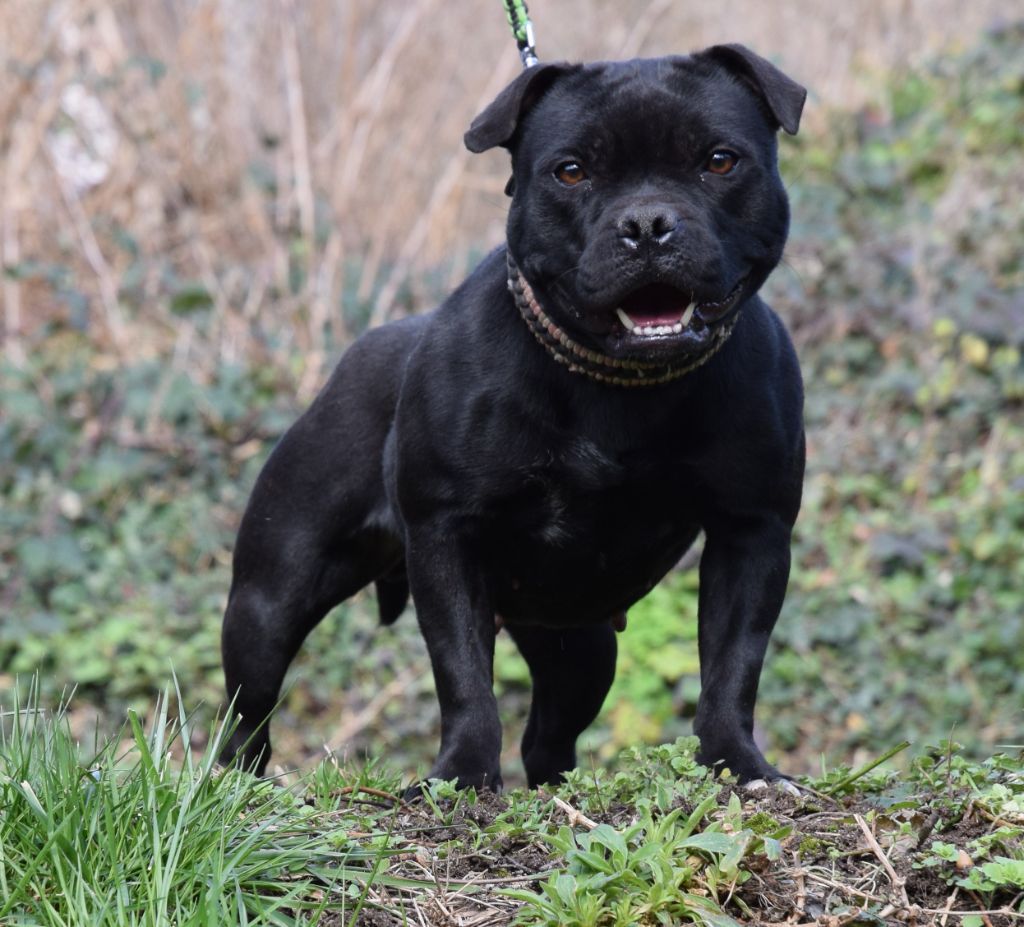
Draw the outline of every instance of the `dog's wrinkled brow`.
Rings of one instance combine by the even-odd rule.
[[[638,58],[626,61],[601,63],[602,79],[610,89],[626,85],[635,85],[639,84],[664,86],[674,70],[673,58]]]

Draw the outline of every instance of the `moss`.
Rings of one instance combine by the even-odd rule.
[[[822,857],[832,845],[829,843],[815,836],[806,835],[801,840],[798,847],[798,852],[801,858],[808,857]]]
[[[754,814],[745,820],[745,826],[759,836],[770,836],[777,833],[782,827],[782,823],[777,820],[767,813],[762,811]]]

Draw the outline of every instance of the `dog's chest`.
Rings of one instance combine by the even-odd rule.
[[[604,619],[609,612],[625,608],[648,591],[680,557],[697,533],[692,500],[668,463],[630,454],[616,459],[586,441],[576,441],[546,462],[531,469],[492,520],[485,547],[489,551],[490,569],[503,615],[509,619],[579,622]]]
[[[611,453],[585,438],[576,438],[556,451],[549,451],[538,464],[527,469],[511,513],[521,532],[532,536],[546,547],[559,548],[607,533],[619,533],[631,523],[642,522],[652,527],[657,523],[671,524],[672,519],[666,517],[666,505],[674,509],[683,503],[683,495],[673,483],[670,466],[642,453]]]

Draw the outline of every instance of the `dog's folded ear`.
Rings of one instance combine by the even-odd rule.
[[[794,136],[797,132],[807,92],[805,88],[791,79],[771,63],[740,44],[724,44],[713,46],[693,56],[709,58],[723,65],[740,77],[761,97],[779,125],[788,133]]]
[[[558,77],[578,69],[579,65],[560,62],[529,67],[510,83],[486,109],[474,119],[464,138],[465,145],[472,152],[479,153],[500,145],[508,146],[522,117],[540,98]]]

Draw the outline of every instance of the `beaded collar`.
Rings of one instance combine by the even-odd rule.
[[[679,378],[705,364],[722,346],[732,333],[737,316],[715,331],[715,339],[701,355],[682,364],[647,362],[614,358],[586,348],[576,342],[549,318],[540,306],[530,286],[509,255],[507,259],[508,269],[508,286],[520,313],[534,337],[548,352],[556,362],[565,366],[570,372],[583,374],[599,382],[617,386],[631,387],[659,385]]]

